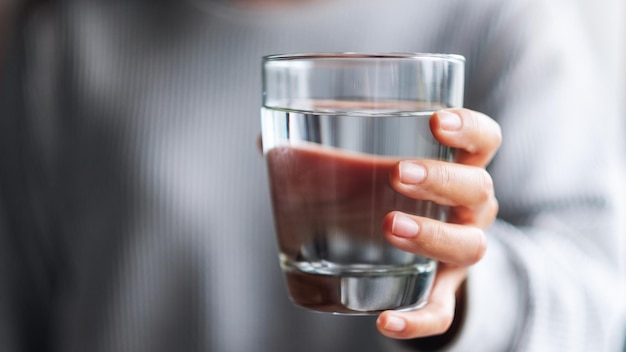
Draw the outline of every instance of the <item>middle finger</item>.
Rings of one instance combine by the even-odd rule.
[[[461,206],[469,208],[476,208],[483,207],[495,200],[493,182],[488,172],[482,168],[434,160],[405,160],[396,164],[390,174],[390,182],[393,188],[404,195],[416,199],[429,200],[441,205],[452,206]]]

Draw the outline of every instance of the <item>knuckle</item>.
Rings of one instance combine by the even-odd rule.
[[[486,237],[484,232],[480,229],[476,229],[476,233],[475,235],[476,241],[476,249],[474,254],[470,261],[470,264],[474,264],[480,261],[483,257],[486,251],[487,245]]]
[[[479,203],[486,203],[490,202],[493,197],[494,193],[494,187],[493,180],[488,172],[484,169],[480,169],[477,175],[477,199]]]
[[[437,323],[434,329],[434,333],[438,335],[443,334],[448,331],[452,324],[454,319],[454,310],[452,309],[445,309],[440,312],[440,315]]]
[[[441,164],[437,169],[436,175],[437,179],[436,181],[439,182],[441,188],[444,189],[450,188],[454,185],[456,177],[454,170],[450,165],[446,164]]]
[[[479,113],[473,110],[465,109],[464,110],[464,121],[468,126],[469,127],[474,130],[480,130],[481,128],[480,118]]]
[[[483,128],[478,115],[479,114],[471,110],[467,110],[466,117],[464,120],[467,127],[467,131],[470,135],[475,136],[482,136],[484,132]],[[474,153],[478,150],[478,146],[475,142],[471,142],[467,147],[467,150],[472,153]]]
[[[496,197],[492,197],[490,203],[490,214],[489,214],[491,221],[495,220],[496,217],[499,212],[499,202]]]
[[[500,147],[502,143],[503,138],[501,126],[498,124],[494,122],[496,126],[495,125],[494,131],[495,129],[494,141],[494,145],[496,149]]]
[[[432,252],[437,251],[445,244],[448,235],[443,223],[433,222],[431,229],[430,241],[427,243],[422,243],[423,247],[427,250]]]
[[[483,207],[481,211],[477,218],[476,225],[479,226],[483,230],[489,227],[496,219],[499,212],[499,203],[496,197],[491,197],[488,201],[485,207]]]
[[[468,227],[464,235],[464,239],[463,241],[465,250],[461,253],[459,253],[456,261],[458,265],[465,266],[469,266],[477,263],[483,258],[487,248],[487,243],[485,233],[480,228],[474,227]]]
[[[464,117],[464,123],[468,128],[468,130],[482,140],[487,141],[486,146],[493,150],[497,150],[501,146],[503,137],[501,126],[494,120],[485,114],[475,111],[466,109],[463,113]],[[472,148],[473,150],[476,146],[474,144]]]

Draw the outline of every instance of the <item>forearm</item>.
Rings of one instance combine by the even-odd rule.
[[[502,243],[507,256],[515,266],[515,272],[519,290],[516,334],[510,349],[523,351],[548,350],[586,351],[591,350],[605,351],[614,350],[619,344],[624,322],[623,277],[616,262],[606,259],[606,254],[582,241],[577,241],[564,234],[563,229],[548,229],[545,223],[532,228],[515,229],[511,227],[504,227],[495,234]],[[615,232],[613,246],[623,245]],[[474,295],[484,293],[482,287],[475,287]],[[587,233],[589,240],[593,242],[594,233]],[[606,233],[611,230],[599,228],[598,231]],[[490,310],[490,306],[483,306],[483,312]],[[580,216],[589,220],[595,216]],[[570,224],[578,222],[570,219]]]

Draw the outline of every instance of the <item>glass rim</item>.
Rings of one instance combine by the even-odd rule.
[[[455,54],[429,53],[409,52],[311,52],[307,53],[297,53],[275,54],[263,56],[263,62],[289,61],[308,60],[318,60],[365,59],[391,59],[408,60],[431,59],[438,59],[451,62],[465,63],[466,59],[463,55]]]

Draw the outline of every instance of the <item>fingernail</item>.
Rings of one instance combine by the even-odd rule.
[[[383,327],[386,330],[395,332],[399,332],[403,331],[406,327],[406,321],[403,319],[398,317],[392,316],[390,316]]]
[[[417,223],[408,217],[402,214],[397,213],[394,217],[391,232],[395,236],[406,238],[411,238],[416,236],[419,230],[419,227]]]
[[[461,128],[462,124],[460,117],[456,114],[445,110],[439,110],[437,114],[439,121],[440,126],[445,130],[453,131]]]
[[[421,182],[425,179],[426,175],[426,171],[423,166],[415,163],[406,161],[402,161],[400,164],[400,170],[399,177],[401,182],[405,184],[416,184]]]

